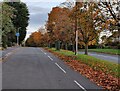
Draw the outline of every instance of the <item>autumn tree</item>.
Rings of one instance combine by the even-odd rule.
[[[27,38],[26,45],[29,46],[39,47],[41,44],[40,44],[42,40],[40,39],[42,39],[42,35],[40,31],[39,31],[32,33],[28,39]]]
[[[76,25],[77,23],[76,28],[76,30],[79,30],[79,39],[80,43],[84,45],[85,47],[85,53],[87,56],[88,52],[88,45],[92,45],[95,44],[98,37],[99,32],[100,34],[101,28],[101,21],[99,21],[100,16],[99,15],[100,10],[99,9],[96,4],[97,3],[91,2],[76,2],[76,5],[73,9],[71,15],[72,13],[71,17],[73,21],[77,22]]]
[[[50,41],[48,33],[44,33],[43,35],[42,33],[40,44],[41,47],[49,47],[49,43],[48,42]]]
[[[75,40],[75,30],[78,30],[79,32],[79,44],[81,44],[85,46],[85,54],[88,54],[88,46],[96,44],[97,41],[98,43],[98,40],[100,33],[104,30],[112,28],[115,30],[116,30],[115,28],[111,27],[112,25],[114,26],[118,25],[117,20],[118,19],[109,18],[106,13],[102,12],[106,9],[101,8],[103,7],[99,5],[102,3],[100,2],[96,3],[92,2],[76,2],[76,5],[72,8],[66,8],[62,6],[63,7],[54,7],[50,13],[48,15],[48,20],[46,25],[47,29],[47,33],[45,34],[47,37],[47,43],[48,41],[49,45],[51,44],[55,44],[53,43],[57,42],[56,44],[58,45],[56,49],[60,49],[60,44],[62,44],[61,46],[64,47],[62,46],[66,45],[66,50],[68,45],[72,44],[74,50]],[[108,8],[109,11],[109,7],[105,7]],[[43,39],[46,37],[42,37]]]
[[[115,39],[115,32],[119,33],[118,34],[117,36],[116,34],[116,39],[119,39],[120,35],[120,24],[119,19],[120,21],[119,8],[119,4],[120,4],[119,0],[114,0],[110,1],[106,0],[102,1],[102,0],[101,1],[97,3],[99,8],[101,9],[101,12],[104,16],[104,18],[101,18],[101,19],[104,24],[103,26],[104,26],[106,31],[109,31],[113,34],[110,36],[108,36],[112,38],[108,38],[111,39]]]
[[[51,37],[51,41],[54,40],[52,41],[56,42],[56,49],[59,50],[60,48],[60,41],[62,43],[66,43],[67,45],[68,37],[70,36],[67,36],[69,32],[70,30],[71,32],[70,20],[68,15],[70,11],[68,11],[70,10],[66,8],[54,7],[48,16],[50,17],[48,17],[47,28],[48,32]]]
[[[117,0],[110,1],[106,0],[98,2],[98,6],[101,10],[101,13],[104,13],[105,18],[108,22],[109,20],[110,27],[112,28],[111,31],[115,29],[118,28],[119,24],[120,26],[119,19],[120,19],[119,14],[119,6],[120,2]],[[105,22],[105,20],[102,21]],[[117,28],[115,28],[115,27],[116,27]]]

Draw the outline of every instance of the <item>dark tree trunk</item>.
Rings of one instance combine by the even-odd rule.
[[[56,41],[55,45],[56,43],[56,50],[60,50],[60,41],[58,41],[60,40]]]
[[[61,45],[61,49],[64,49],[64,42],[62,42]]]
[[[52,48],[52,44],[50,42],[48,45],[49,48]]]
[[[66,42],[65,45],[65,50],[68,50],[68,46]]]
[[[88,44],[85,44],[85,55],[88,55]]]
[[[74,49],[75,55],[77,54],[76,51],[76,42],[74,45]]]
[[[74,44],[72,44],[72,51],[75,52]]]

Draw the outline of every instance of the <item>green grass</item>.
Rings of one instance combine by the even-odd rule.
[[[53,48],[51,49],[49,49],[55,52],[59,53],[66,56],[76,56],[76,60],[78,60],[88,65],[94,69],[95,70],[101,70],[105,72],[106,74],[110,74],[114,76],[115,77],[120,77],[120,72],[118,75],[119,69],[117,68],[120,68],[120,64],[115,64],[117,63],[110,62],[106,60],[102,60],[94,57],[82,54],[74,55],[75,54],[71,51],[62,50],[58,51]]]
[[[102,53],[106,53],[111,54],[120,55],[120,49],[88,49],[88,51],[98,52]]]

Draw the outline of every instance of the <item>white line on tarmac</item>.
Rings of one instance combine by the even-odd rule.
[[[6,59],[7,58],[17,51],[18,50],[21,48],[17,48],[8,53],[3,57],[2,58],[2,59]]]
[[[43,53],[46,55],[48,53]]]
[[[44,51],[40,49],[42,52]]]
[[[40,49],[45,55],[48,54],[44,52],[44,51]]]
[[[49,55],[48,57],[49,59],[53,61],[53,60]]]
[[[87,91],[84,87],[79,84],[75,79],[74,81],[79,87],[85,91]]]
[[[55,63],[59,69],[60,68],[65,74],[66,72],[66,71],[56,63]]]
[[[6,57],[12,54],[12,52],[10,52],[5,55]]]

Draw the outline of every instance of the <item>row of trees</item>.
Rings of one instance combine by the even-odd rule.
[[[26,43],[25,41],[26,46],[33,47],[39,47],[42,46],[40,47],[47,46],[49,45],[47,43],[49,39],[48,33],[46,33],[44,28],[40,27],[42,28],[39,28],[39,30],[35,32],[32,33],[26,41]]]
[[[69,49],[75,51],[75,34],[78,33],[79,47],[80,47],[84,46],[85,50],[85,54],[88,54],[87,50],[89,45],[93,45],[97,43],[98,43],[100,34],[103,30],[110,31],[112,32],[117,31],[118,33],[119,28],[119,24],[118,19],[119,21],[118,10],[118,3],[120,3],[116,1],[114,2],[101,2],[103,1],[95,3],[96,2],[76,2],[75,6],[71,8],[63,7],[54,7],[50,13],[48,15],[48,20],[46,26],[47,32],[43,35],[42,39],[38,41],[43,41],[42,44],[47,45],[50,47],[56,47],[57,50],[60,50],[60,48]],[[44,39],[45,39],[44,42],[43,39]],[[79,32],[76,32],[77,31]]]
[[[26,4],[21,2],[3,2],[1,3],[2,5],[2,10],[1,12],[2,16],[1,20],[2,18],[2,31],[1,30],[0,32],[2,32],[2,43],[2,47],[6,48],[8,46],[12,46],[15,42],[16,44],[16,35],[15,37],[16,31],[17,33],[19,28],[20,37],[19,40],[19,44],[21,44],[24,39],[26,35],[26,27],[28,26],[29,14]]]

